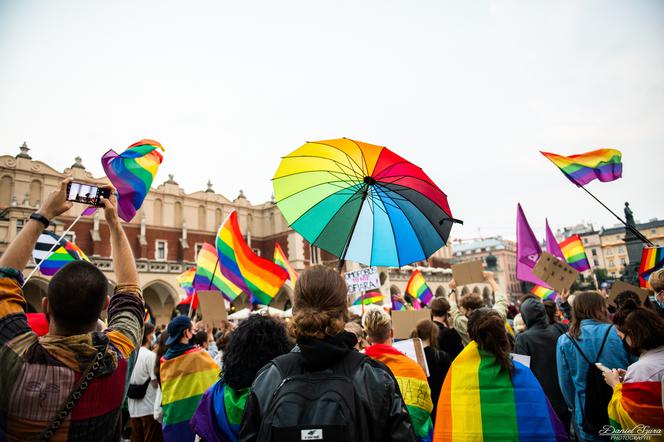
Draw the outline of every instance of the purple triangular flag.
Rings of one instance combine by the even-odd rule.
[[[548,219],[544,222],[546,222],[546,246],[547,252],[561,260],[561,261],[566,262],[565,258],[559,245],[555,237],[550,228],[548,223]]]
[[[533,274],[533,270],[542,252],[539,244],[530,226],[519,203],[517,209],[517,258],[516,275],[519,280],[531,282],[538,285],[548,287],[548,285],[539,279]]]

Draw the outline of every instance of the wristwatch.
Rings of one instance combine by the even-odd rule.
[[[34,212],[30,215],[29,219],[32,219],[41,222],[44,226],[44,228],[48,228],[50,224],[50,223],[49,219],[42,215],[36,212]]]

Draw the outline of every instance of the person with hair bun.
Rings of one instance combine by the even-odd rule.
[[[516,441],[567,441],[567,435],[536,378],[528,368],[510,357],[511,346],[502,316],[491,308],[481,308],[474,311],[468,319],[468,331],[471,341],[452,363],[444,382],[439,399],[434,436],[434,441],[462,440],[466,441],[485,440]]]
[[[347,314],[347,286],[343,277],[332,269],[321,265],[316,265],[308,268],[301,274],[295,286],[293,314],[289,329],[297,344],[292,352],[275,358],[259,371],[247,400],[239,434],[241,442],[261,440],[287,440],[293,437],[299,438],[302,431],[313,431],[311,437],[321,437],[327,431],[338,432],[339,440],[368,441],[415,441],[415,434],[396,381],[387,366],[354,350],[357,340],[355,335],[344,330]],[[348,415],[337,412],[332,416],[315,413],[319,408],[353,406]],[[337,395],[337,400],[324,403],[320,397],[315,396],[316,392]],[[310,421],[325,418],[339,420],[334,424]],[[330,391],[332,385],[344,387],[335,392]],[[285,395],[289,390],[294,394],[288,399]]]
[[[390,316],[382,308],[368,310],[363,317],[363,325],[367,333],[367,339],[371,345],[364,350],[367,355],[387,365],[397,380],[412,422],[418,441],[430,441],[433,433],[433,426],[431,415],[433,408],[432,396],[425,372],[419,364],[393,347],[392,344],[394,333]]]

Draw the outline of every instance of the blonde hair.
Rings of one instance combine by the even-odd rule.
[[[374,342],[385,342],[390,336],[390,332],[392,328],[391,318],[382,308],[373,308],[366,312],[362,321],[363,326],[366,331],[369,338]]]
[[[664,268],[652,273],[648,281],[651,287],[656,293],[664,290]]]

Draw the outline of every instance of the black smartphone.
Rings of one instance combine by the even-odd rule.
[[[90,184],[77,182],[72,182],[68,184],[67,191],[67,200],[99,207],[103,207],[102,198],[110,198],[110,189],[98,187]]]

